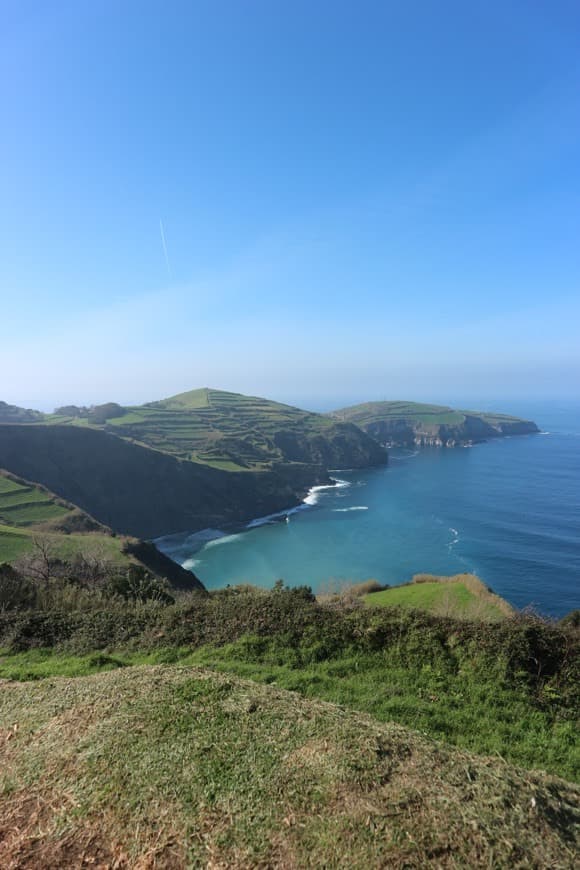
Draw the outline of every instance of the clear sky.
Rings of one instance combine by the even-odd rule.
[[[315,405],[353,399],[570,396],[580,381],[580,6],[576,0],[473,0],[291,0],[70,0],[0,0],[0,318],[0,400],[46,409],[63,402],[141,402],[206,385]]]

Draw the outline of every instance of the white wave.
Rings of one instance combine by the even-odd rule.
[[[360,511],[364,511],[368,510],[368,506],[350,506],[352,507],[343,508],[339,508],[333,509],[333,512],[343,512]]]
[[[285,519],[289,521],[290,516],[300,511],[305,509],[305,505],[303,502],[302,504],[282,511],[279,511],[263,517],[257,518],[249,522],[245,527],[247,530],[269,524],[276,523],[276,521]]]
[[[315,486],[310,489],[306,497],[304,498],[303,503],[310,506],[317,504],[320,496],[320,493],[325,490],[329,490],[351,486],[349,482],[336,478],[330,478],[334,481],[332,484]]]
[[[223,534],[219,537],[208,541],[205,545],[204,549],[206,549],[220,545],[229,543],[233,542],[242,538],[242,534],[235,534],[227,535]]]
[[[453,539],[449,542],[447,546],[450,552],[458,542],[460,537],[458,530],[453,527],[449,527],[449,531],[453,534]]]
[[[394,461],[396,462],[401,461],[406,461],[414,457],[419,455],[419,450],[412,451],[408,450],[403,451],[398,454],[393,452],[389,453],[389,462]]]
[[[188,558],[182,563],[182,567],[188,570],[190,570],[199,565],[201,560],[196,559],[192,558]]]

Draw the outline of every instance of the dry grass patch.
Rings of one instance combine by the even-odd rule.
[[[0,866],[10,868],[85,866],[116,867],[423,867],[427,862],[438,866],[573,867],[580,810],[580,789],[557,778],[519,771],[501,762],[444,747],[400,726],[381,723],[331,704],[301,699],[295,694],[201,669],[158,666],[129,668],[76,679],[55,678],[32,684],[3,684],[0,688],[0,727],[5,738],[0,745]]]

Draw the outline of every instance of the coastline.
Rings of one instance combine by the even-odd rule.
[[[303,498],[299,503],[269,514],[246,521],[227,524],[225,528],[219,528],[207,527],[199,530],[175,533],[157,537],[151,541],[158,550],[177,564],[193,573],[193,569],[199,562],[194,556],[208,546],[214,546],[221,542],[239,538],[243,533],[262,526],[287,521],[293,515],[313,507],[317,504],[320,492],[349,486],[348,482],[328,474],[328,478],[334,483],[326,484],[317,484],[310,487]],[[179,554],[183,555],[186,548],[189,556],[184,559],[178,558]]]

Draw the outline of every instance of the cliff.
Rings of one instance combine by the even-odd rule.
[[[69,563],[78,556],[126,569],[137,563],[159,577],[166,578],[175,588],[204,590],[204,586],[192,572],[184,569],[162,553],[151,543],[135,538],[127,538],[115,535],[111,530],[75,505],[57,496],[48,489],[0,468],[0,565],[4,562],[13,563],[23,557],[38,555],[38,542],[46,544],[50,558],[61,563]]]
[[[323,468],[297,463],[262,472],[230,472],[189,461],[124,440],[97,429],[54,425],[0,425],[0,466],[26,479],[36,481],[89,513],[99,521],[121,533],[143,538],[152,538],[179,531],[193,531],[210,526],[218,527],[272,513],[298,503],[313,484],[329,481]]]
[[[78,414],[58,414],[49,420],[58,424],[98,428],[125,439],[137,442],[180,458],[228,471],[254,470],[261,471],[296,462],[325,467],[363,467],[386,463],[386,452],[367,434],[352,424],[332,420],[326,416],[262,398],[206,388],[202,388],[144,405],[123,408],[111,402],[99,407],[80,420]]]
[[[354,423],[380,443],[389,446],[445,446],[450,447],[484,441],[492,438],[535,433],[540,431],[534,422],[502,414],[456,410],[451,407],[394,401],[390,402],[370,402],[332,412],[331,417],[337,420]]]

